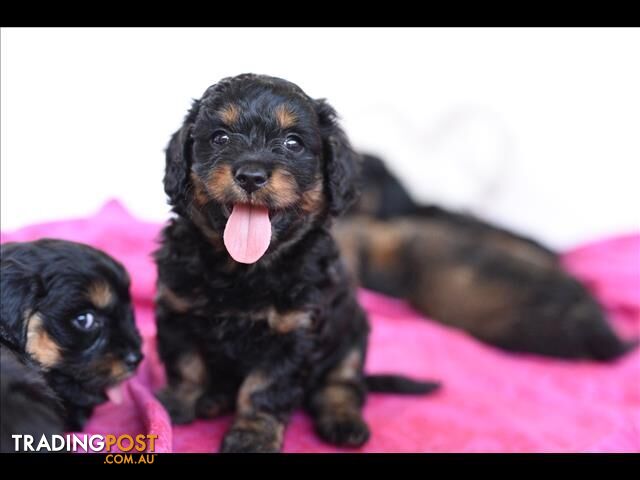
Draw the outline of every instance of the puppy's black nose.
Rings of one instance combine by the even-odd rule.
[[[235,180],[246,192],[251,193],[263,187],[268,182],[268,173],[263,167],[255,165],[247,165],[239,168],[238,169],[235,174]]]
[[[141,353],[132,351],[125,353],[123,360],[126,365],[131,369],[135,369],[141,361],[143,357]]]

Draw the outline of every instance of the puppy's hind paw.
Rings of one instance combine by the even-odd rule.
[[[254,416],[237,418],[230,430],[226,434],[221,445],[220,452],[225,453],[276,453],[281,450],[283,442],[284,424],[272,416],[264,414],[259,414]]]
[[[359,447],[365,444],[368,440],[370,436],[369,428],[362,418],[358,416],[346,416],[344,417],[327,415],[321,418],[317,419],[315,426],[316,431],[321,438],[329,443],[339,446],[352,447]]]
[[[195,420],[195,406],[192,401],[190,404],[168,387],[156,392],[156,397],[167,411],[173,424],[188,424]]]
[[[239,430],[231,429],[224,438],[220,450],[221,453],[278,453],[280,450],[280,445],[276,438],[266,432],[261,432],[249,430]]]

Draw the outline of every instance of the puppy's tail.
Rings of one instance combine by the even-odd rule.
[[[377,374],[375,375],[365,375],[365,382],[369,392],[390,393],[416,395],[422,395],[431,393],[440,389],[441,384],[437,382],[414,380],[404,376],[388,374]]]

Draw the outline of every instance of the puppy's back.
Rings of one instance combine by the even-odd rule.
[[[52,434],[63,434],[63,423],[60,404],[57,398],[37,368],[21,358],[14,352],[4,345],[0,343],[0,451],[6,453],[15,451],[13,434],[32,435],[37,443],[43,434],[50,440]]]

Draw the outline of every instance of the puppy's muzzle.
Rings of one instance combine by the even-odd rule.
[[[258,190],[266,185],[270,177],[270,173],[264,166],[253,163],[243,165],[237,168],[234,173],[234,181],[243,189],[250,194]]]

